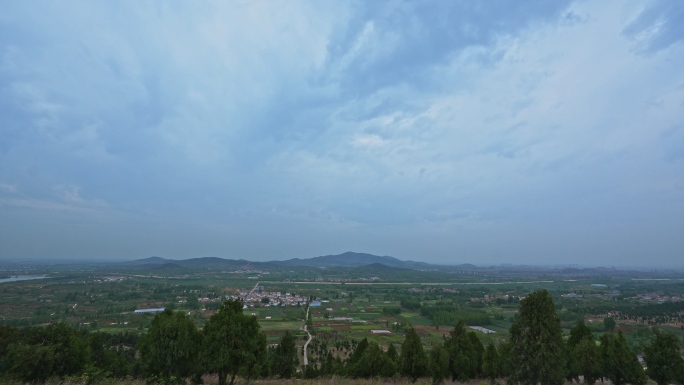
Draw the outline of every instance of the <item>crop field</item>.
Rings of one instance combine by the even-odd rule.
[[[196,271],[145,271],[131,267],[62,267],[30,271],[44,278],[0,283],[0,322],[17,327],[63,322],[82,328],[110,333],[143,333],[150,327],[154,314],[137,314],[136,309],[168,308],[185,313],[201,328],[227,298],[246,298],[244,314],[255,316],[271,344],[287,331],[296,333],[298,345],[303,345],[306,308],[310,303],[311,329],[314,339],[356,342],[366,338],[385,347],[401,343],[405,329],[413,326],[427,347],[440,341],[460,318],[470,325],[492,330],[492,334],[476,333],[483,342],[505,340],[517,312],[519,301],[532,291],[545,288],[553,297],[565,334],[582,318],[597,336],[605,331],[604,319],[611,315],[636,351],[651,335],[653,325],[684,339],[683,312],[684,281],[678,276],[654,279],[633,274],[600,274],[568,276],[557,272],[517,271],[490,272],[485,270],[466,274],[440,274],[411,271],[398,276],[394,273],[368,272],[376,281],[358,282],[318,282],[321,270],[300,268],[287,271]],[[327,270],[325,279],[347,279],[341,268],[336,275]]]

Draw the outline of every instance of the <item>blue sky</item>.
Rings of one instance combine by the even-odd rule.
[[[0,259],[132,259],[153,256],[184,258],[208,256],[265,260],[333,254],[350,250],[438,263],[500,263],[682,266],[684,246],[684,3],[673,1],[491,1],[308,1],[158,2],[154,1],[7,2],[0,10]]]

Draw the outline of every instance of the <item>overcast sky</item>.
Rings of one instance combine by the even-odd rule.
[[[0,259],[133,259],[157,256],[176,259],[209,256],[266,260],[335,254],[349,250],[437,263],[501,263],[668,266],[684,264],[684,1],[289,1],[152,2],[136,1],[9,1],[0,8]]]

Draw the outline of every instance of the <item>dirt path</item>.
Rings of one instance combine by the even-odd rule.
[[[256,290],[259,285],[260,282],[257,282],[253,288],[251,290],[249,294],[251,294]]]
[[[305,367],[308,365],[307,348],[312,339],[312,336],[308,330],[307,323],[307,322],[309,315],[309,311],[310,307],[307,307],[307,311],[304,322],[303,330],[307,333],[308,337],[308,339],[304,346],[303,351],[303,362]]]

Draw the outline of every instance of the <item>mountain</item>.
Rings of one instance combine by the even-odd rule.
[[[304,259],[296,258],[287,260],[264,262],[254,262],[241,259],[226,259],[214,257],[206,257],[181,260],[174,260],[157,257],[151,257],[123,263],[130,266],[159,266],[167,264],[171,264],[194,269],[270,269],[286,267],[312,267],[319,268],[342,267],[358,267],[376,264],[387,267],[418,270],[444,270],[445,268],[467,270],[477,269],[475,265],[465,264],[453,266],[442,266],[408,260],[404,261],[390,256],[380,256],[364,253],[358,253],[349,251],[338,255],[328,255]]]
[[[148,258],[124,262],[124,264],[129,265],[151,267],[149,266],[174,265],[180,267],[196,269],[233,269],[237,268],[244,269],[252,269],[273,268],[278,266],[263,262],[253,262],[241,259],[237,260],[231,259],[226,259],[215,257],[205,257],[180,260],[175,260],[155,257]]]
[[[380,256],[364,253],[358,253],[349,251],[338,255],[330,255],[322,256],[306,259],[302,259],[296,258],[283,261],[272,261],[269,263],[284,266],[300,266],[317,267],[321,268],[338,266],[343,267],[351,267],[364,266],[372,264],[379,264],[392,267],[415,269],[435,269],[440,267],[423,262],[407,261],[403,261],[393,257],[387,256]]]
[[[132,265],[163,265],[165,264],[177,262],[178,261],[157,257],[156,256],[152,257],[124,262],[125,264]]]

